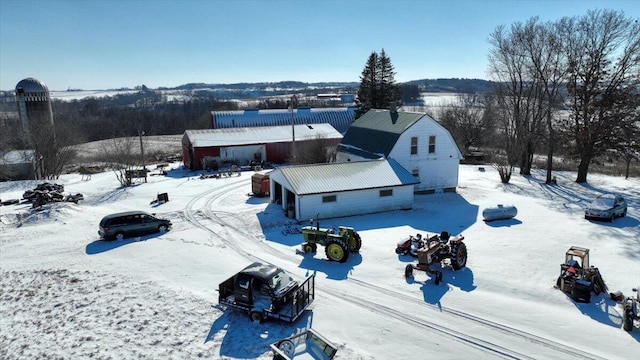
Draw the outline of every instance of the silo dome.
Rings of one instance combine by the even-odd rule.
[[[41,93],[45,92],[48,93],[49,91],[46,85],[40,81],[32,77],[21,80],[16,86],[16,93],[22,92],[25,93]]]

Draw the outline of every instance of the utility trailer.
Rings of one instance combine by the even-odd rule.
[[[262,322],[270,317],[288,322],[294,322],[309,306],[315,298],[315,278],[313,274],[300,283],[282,269],[271,264],[266,264],[255,262],[218,285],[219,304],[246,312],[253,321]]]
[[[260,197],[269,196],[270,192],[270,181],[268,173],[258,173],[253,174],[251,180],[252,185],[252,190],[251,195],[253,196]]]

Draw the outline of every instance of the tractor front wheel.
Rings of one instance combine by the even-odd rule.
[[[352,252],[359,252],[362,243],[359,234],[356,232],[354,232],[353,236],[349,238],[348,243],[349,251]]]
[[[334,239],[328,241],[325,250],[326,255],[329,260],[343,263],[347,261],[349,255],[348,246],[341,240]]]
[[[466,266],[467,258],[467,251],[466,244],[462,242],[456,242],[451,245],[451,263],[454,270],[460,270]]]
[[[307,243],[303,244],[303,249],[305,253],[315,253],[317,249],[316,244],[312,243]]]
[[[435,285],[438,285],[442,280],[443,275],[441,271],[436,271],[435,276]]]
[[[408,278],[413,276],[413,271],[414,269],[412,265],[411,264],[407,264],[405,268],[405,274],[404,272],[405,278]]]

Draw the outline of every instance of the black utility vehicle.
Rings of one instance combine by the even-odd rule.
[[[100,238],[107,240],[112,240],[116,239],[120,240],[128,237],[137,236],[160,232],[166,232],[171,228],[172,224],[170,220],[158,218],[151,214],[141,211],[129,211],[105,216],[100,222],[98,231]]]
[[[277,266],[255,262],[229,278],[219,285],[219,304],[239,309],[246,312],[253,321],[261,322],[268,318],[275,318],[289,322],[294,322],[313,301],[315,296],[314,287],[314,274],[310,275],[301,284],[289,274]]]

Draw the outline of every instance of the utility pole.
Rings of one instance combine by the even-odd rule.
[[[294,107],[294,101],[296,100],[296,96],[294,94],[291,98],[290,102],[289,109],[291,115],[292,135],[292,153],[291,151],[292,157],[292,162],[295,163],[296,154],[295,135],[295,128]]]
[[[144,154],[144,150],[142,136],[145,134],[144,131],[140,130],[138,132],[140,141],[141,155],[141,159],[143,170],[145,184],[147,181],[147,174],[145,160]]]

